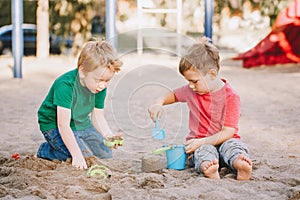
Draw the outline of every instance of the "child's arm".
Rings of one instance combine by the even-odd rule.
[[[104,138],[111,137],[113,136],[113,134],[108,124],[106,118],[105,120],[104,111],[103,109],[95,108],[94,108],[91,115],[91,120],[93,125],[99,133],[101,133]]]
[[[63,107],[57,106],[57,122],[59,131],[61,135],[63,141],[70,153],[72,157],[72,166],[74,166],[77,168],[84,169],[88,168],[86,162],[78,145],[73,132],[70,127],[71,114],[71,110]]]
[[[172,92],[171,92],[167,94],[167,95],[156,100],[156,102],[148,108],[148,111],[152,120],[155,121],[156,117],[160,117],[162,113],[162,106],[165,105],[172,104],[176,102],[175,94]]]
[[[190,154],[191,153],[192,153],[201,146],[205,144],[210,144],[216,146],[221,144],[227,140],[233,137],[235,130],[235,128],[229,127],[224,126],[221,131],[215,134],[208,137],[195,139],[188,140],[185,144],[186,146],[186,153]]]

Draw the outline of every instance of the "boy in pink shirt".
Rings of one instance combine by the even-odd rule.
[[[161,115],[163,105],[179,102],[186,102],[190,110],[189,117],[189,126],[190,132],[186,138],[186,153],[191,155],[191,160],[195,166],[197,173],[203,173],[205,177],[212,178],[220,178],[219,173],[219,163],[224,164],[233,170],[237,172],[237,180],[247,180],[251,177],[252,163],[249,157],[246,145],[239,140],[238,125],[240,114],[240,100],[239,96],[232,88],[226,80],[220,78],[219,72],[220,66],[219,52],[217,48],[209,42],[208,38],[202,38],[200,41],[189,48],[186,55],[180,60],[179,67],[179,71],[189,83],[185,86],[176,89],[157,101],[154,105],[149,108],[150,117],[154,120]]]

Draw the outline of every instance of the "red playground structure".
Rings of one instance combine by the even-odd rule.
[[[264,65],[270,65],[290,63],[300,63],[300,0],[294,0],[288,7],[281,11],[279,15],[278,15],[270,33],[261,41],[253,48],[248,51],[244,53],[239,54],[238,56],[233,58],[233,60],[243,60],[243,67],[248,68]]]

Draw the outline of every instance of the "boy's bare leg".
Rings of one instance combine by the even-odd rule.
[[[220,176],[218,170],[219,166],[218,161],[219,160],[215,159],[211,161],[203,161],[200,166],[200,169],[203,173],[205,177],[210,178],[216,179],[220,179]]]
[[[233,165],[233,166],[237,171],[237,180],[249,180],[251,176],[252,168],[252,163],[250,159],[246,157],[242,154],[241,154],[234,160]]]

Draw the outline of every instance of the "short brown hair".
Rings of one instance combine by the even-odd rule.
[[[78,59],[77,65],[78,69],[81,65],[83,71],[85,72],[89,72],[93,71],[99,67],[102,66],[102,67],[106,67],[115,72],[119,71],[123,63],[119,60],[116,52],[114,48],[107,42],[102,40],[97,40],[99,41],[93,41],[87,42],[81,51],[81,52]]]
[[[186,54],[181,58],[179,65],[179,72],[182,74],[186,71],[190,69],[198,69],[204,75],[206,75],[209,70],[212,69],[216,69],[218,72],[220,68],[220,62],[219,51],[214,45],[210,43],[210,39],[206,37],[203,37],[196,43],[188,49]]]

